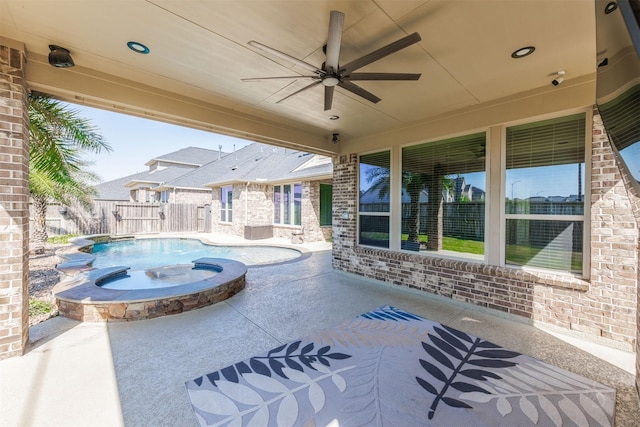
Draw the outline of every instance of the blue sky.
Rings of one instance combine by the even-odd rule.
[[[70,108],[78,111],[80,117],[89,119],[114,150],[109,153],[95,154],[91,153],[85,156],[86,160],[93,162],[90,169],[99,175],[104,182],[146,170],[145,163],[155,157],[191,146],[206,148],[217,150],[219,145],[222,145],[222,151],[232,152],[235,145],[236,151],[252,142],[244,140],[155,121],[73,104],[69,104]]]

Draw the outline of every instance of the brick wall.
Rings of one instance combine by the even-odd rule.
[[[594,109],[594,158],[597,157],[601,168],[597,172],[607,184],[600,189],[593,189],[592,195],[599,198],[598,209],[592,208],[592,218],[596,220],[603,218],[609,218],[610,213],[616,213],[616,218],[621,222],[615,227],[603,228],[599,241],[592,239],[592,245],[596,247],[600,257],[599,276],[603,281],[607,279],[615,283],[616,287],[612,296],[623,295],[635,288],[637,297],[635,302],[636,342],[636,389],[640,391],[640,342],[638,335],[640,328],[640,314],[637,309],[640,295],[637,291],[640,284],[640,233],[638,229],[640,225],[640,196],[632,183],[634,179],[625,166],[623,162],[619,162],[610,144],[597,109]],[[626,317],[630,314],[626,309],[621,314]],[[606,192],[607,187],[612,190]],[[624,185],[620,186],[620,180]],[[615,310],[619,311],[616,305]],[[620,263],[618,267],[614,265]]]
[[[281,226],[273,224],[273,185],[251,183],[247,186],[243,184],[234,184],[233,189],[233,223],[225,223],[220,221],[220,188],[213,188],[212,214],[213,232],[221,232],[244,237],[244,225],[273,225],[273,233],[274,237],[289,239],[294,231],[299,230],[300,226]],[[302,225],[305,231],[305,242],[324,241],[324,232],[319,225],[319,182],[302,182],[303,199],[302,204]]]
[[[170,203],[184,203],[200,204],[202,205],[211,203],[212,194],[211,190],[204,190],[182,189],[178,189],[170,191]]]
[[[0,359],[23,354],[28,340],[28,299],[29,293],[28,264],[28,220],[29,216],[28,199],[28,101],[24,78],[24,70],[25,58],[23,52],[6,46],[0,46],[0,183],[0,275]]]
[[[571,275],[551,272],[527,272],[521,269],[446,259],[405,252],[398,252],[357,246],[357,155],[342,156],[334,162],[334,225],[333,266],[337,269],[399,285],[417,289],[480,306],[520,316],[548,324],[616,341],[625,348],[635,348],[637,340],[638,230],[632,205],[613,157],[613,153],[595,116],[593,130],[591,233],[591,280],[584,280]]]

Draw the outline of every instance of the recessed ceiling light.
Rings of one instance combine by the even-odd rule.
[[[127,46],[133,51],[137,53],[144,54],[148,54],[150,51],[148,47],[141,43],[134,41],[129,41],[128,43],[127,41]]]
[[[616,10],[618,7],[617,3],[612,1],[613,2],[610,2],[606,5],[604,10],[605,14],[609,14]]]
[[[328,117],[330,118],[328,119],[333,120],[338,120],[340,117],[337,115],[332,115]]]
[[[511,54],[511,57],[516,59],[525,57],[531,54],[535,51],[535,47],[531,46],[529,46],[518,49]]]

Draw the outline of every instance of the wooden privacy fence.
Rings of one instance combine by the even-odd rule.
[[[49,204],[47,214],[47,230],[50,236],[70,234],[129,234],[171,232],[211,232],[211,210],[210,205],[185,204],[162,204],[107,201],[95,201],[90,212],[80,206],[63,206],[53,203]],[[32,225],[33,217],[33,211],[31,211],[30,220]]]

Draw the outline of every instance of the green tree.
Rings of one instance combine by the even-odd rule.
[[[111,151],[110,147],[99,133],[97,128],[87,119],[80,117],[78,112],[45,95],[31,93],[29,97],[29,136],[30,140],[29,189],[33,204],[34,224],[32,239],[36,246],[44,244],[48,237],[46,226],[46,214],[48,202],[54,200],[66,205],[76,202],[88,207],[91,203],[91,197],[94,191],[90,184],[98,182],[98,177],[87,169],[88,164],[82,160],[82,153],[89,152]]]

